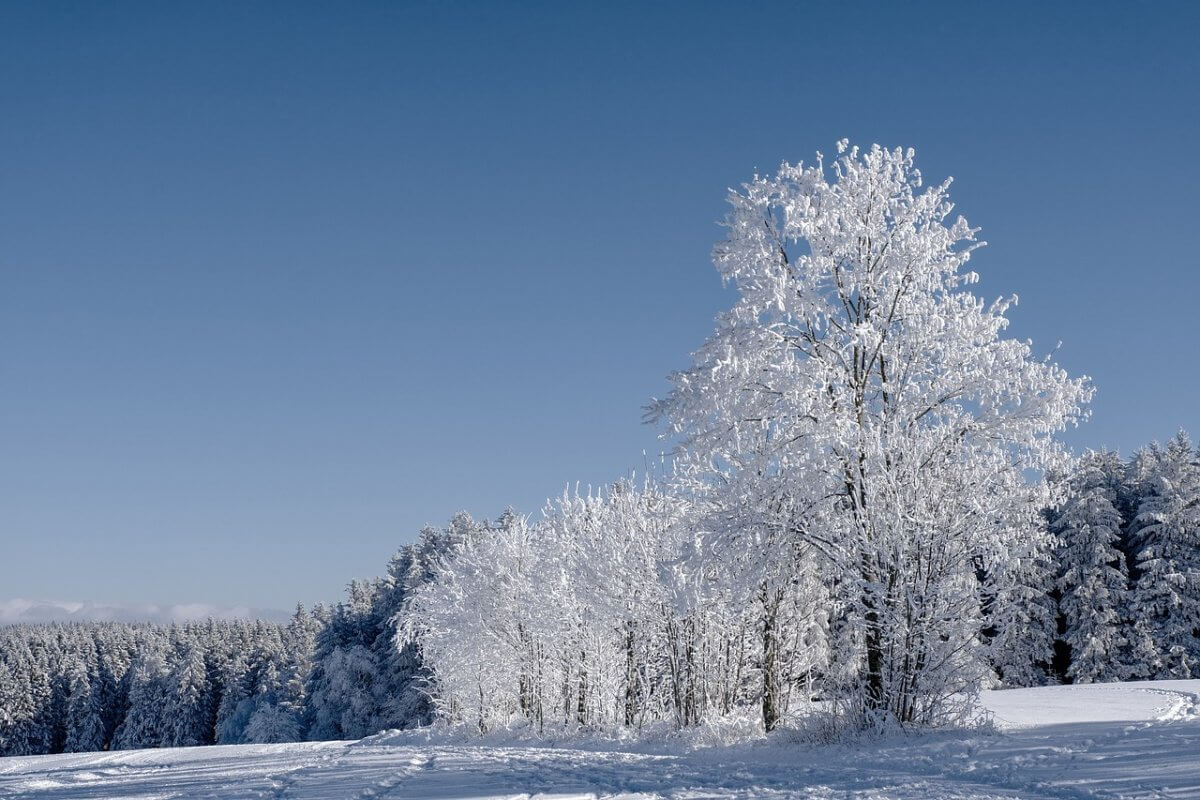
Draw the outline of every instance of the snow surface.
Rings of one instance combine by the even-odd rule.
[[[932,798],[1200,798],[1200,680],[1104,684],[985,692],[982,703],[996,722],[997,733],[955,732],[896,738],[857,746],[805,746],[769,740],[750,745],[660,752],[625,752],[600,745],[552,747],[459,740],[423,733],[391,732],[358,741],[214,747],[0,758],[0,798],[70,798],[159,800],[193,798],[306,800],[384,798],[422,800],[499,800],[503,798],[649,800],[739,800],[753,798],[858,798],[862,800],[912,800]]]

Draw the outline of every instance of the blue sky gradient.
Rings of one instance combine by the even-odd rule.
[[[199,602],[272,607],[337,598],[349,578],[380,573],[391,553],[427,522],[442,523],[458,508],[493,517],[509,504],[529,513],[568,482],[601,484],[637,467],[660,446],[640,410],[711,331],[713,314],[732,302],[709,263],[728,186],[849,139],[913,147],[928,178],[957,177],[952,197],[990,245],[973,260],[983,296],[1020,293],[1011,331],[1057,359],[1098,384],[1093,420],[1068,438],[1074,445],[1132,448],[1185,427],[1200,435],[1196,224],[1200,178],[1200,6],[1189,3],[968,4],[496,3],[10,3],[0,6],[0,541],[0,595],[129,604]]]

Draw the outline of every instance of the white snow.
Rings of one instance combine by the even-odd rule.
[[[809,746],[772,742],[670,753],[628,752],[582,747],[476,744],[414,733],[389,733],[354,742],[227,746],[9,758],[0,759],[0,798],[122,799],[243,798],[294,800],[381,798],[420,800],[498,800],[502,798],[648,800],[740,800],[752,798],[857,798],[861,800],[926,800],[933,798],[1200,798],[1200,680],[1104,684],[985,692],[982,703],[996,720],[997,733],[962,732],[903,737],[856,746]]]

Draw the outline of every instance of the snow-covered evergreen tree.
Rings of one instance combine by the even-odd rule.
[[[1136,577],[1133,599],[1134,612],[1144,618],[1149,636],[1155,644],[1159,663],[1154,678],[1186,678],[1200,674],[1200,504],[1200,461],[1186,434],[1181,432],[1162,449],[1154,448],[1154,465],[1147,468],[1146,493],[1141,497],[1131,538],[1136,548],[1134,573]]]
[[[376,732],[373,723],[375,716],[373,684],[378,674],[376,662],[367,648],[358,644],[336,648],[324,662],[325,683],[313,694],[314,724],[309,737],[315,739],[360,738]]]
[[[1051,553],[1058,542],[1039,525],[1036,535],[1014,536],[1015,546],[993,565],[980,561],[985,599],[988,661],[1005,687],[1023,687],[1043,685],[1053,680],[1054,647],[1057,630],[1057,611],[1055,599],[1055,568]]]
[[[330,621],[317,637],[313,670],[308,683],[307,727],[309,739],[358,738],[378,731],[374,726],[375,710],[374,685],[379,676],[380,669],[370,646],[380,634],[383,623],[375,613],[376,597],[381,588],[381,582],[355,580],[348,586],[348,599],[336,607]]]
[[[1084,457],[1069,481],[1067,500],[1054,517],[1052,529],[1060,541],[1056,553],[1058,606],[1064,621],[1063,639],[1069,651],[1069,665],[1065,678],[1082,683],[1124,679],[1130,675],[1130,668],[1122,662],[1129,648],[1124,636],[1124,612],[1128,605],[1128,575],[1120,548],[1122,519],[1117,507],[1119,487],[1113,484],[1113,476],[1121,471],[1119,456],[1110,452],[1091,452]]]
[[[298,604],[284,635],[284,646],[279,658],[283,664],[281,677],[282,683],[279,692],[279,705],[298,718],[302,715],[307,699],[307,681],[313,666],[312,660],[316,637],[322,625],[314,616],[306,611],[302,605]]]
[[[97,623],[0,626],[0,755],[163,746],[177,742],[241,741],[250,717],[261,705],[274,704],[296,715],[304,703],[303,685],[311,659],[312,636],[324,620],[304,613],[287,626],[255,621],[202,622],[168,626],[143,624]],[[186,699],[207,682],[208,688],[197,706]],[[190,734],[178,728],[185,723],[194,728]]]
[[[162,746],[178,747],[211,744],[216,714],[216,706],[203,649],[193,645],[186,653],[168,679],[169,690],[167,700],[166,725],[163,733]]]
[[[286,709],[274,704],[265,704],[258,707],[249,720],[245,733],[245,740],[254,743],[278,743],[298,741],[300,737],[300,727],[296,716]]]
[[[373,616],[378,620],[378,632],[370,646],[379,674],[373,685],[376,712],[374,726],[378,729],[407,728],[428,723],[431,719],[432,710],[426,689],[428,673],[424,668],[419,651],[414,642],[398,646],[396,640],[396,625],[408,599],[431,575],[431,560],[437,557],[438,541],[444,539],[444,533],[430,527],[423,531],[417,543],[402,547],[392,558],[375,599]]]
[[[246,726],[254,710],[254,703],[247,654],[243,652],[235,652],[227,663],[220,678],[221,682],[221,698],[218,705],[215,724],[215,742],[221,744],[243,743]]]
[[[66,720],[66,733],[64,752],[89,752],[101,750],[104,746],[105,730],[101,695],[93,687],[85,663],[77,659],[72,664],[68,673],[69,696]]]
[[[0,701],[3,705],[0,711],[0,755],[27,755],[48,752],[50,743],[50,735],[42,708],[46,697],[37,690],[33,677],[33,654],[25,638],[9,637],[0,658]]]
[[[168,682],[170,671],[165,659],[158,647],[149,646],[139,654],[130,670],[127,714],[114,735],[113,749],[135,749],[161,746],[167,733],[168,721],[165,714],[170,696]]]

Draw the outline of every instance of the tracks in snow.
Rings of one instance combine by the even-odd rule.
[[[27,800],[111,800],[114,796],[142,800],[414,800],[418,798],[599,798],[756,800],[862,798],[925,800],[932,797],[983,800],[1047,798],[1161,800],[1200,796],[1200,681],[1165,681],[1089,687],[1051,687],[1042,694],[1014,694],[1006,700],[1011,717],[1025,724],[998,735],[948,732],[839,747],[743,747],[658,754],[527,745],[470,743],[427,736],[379,736],[353,742],[231,746],[0,759],[0,797]]]
[[[431,767],[434,759],[413,749],[371,745],[358,741],[346,743],[342,748],[283,772],[268,776],[273,785],[266,797],[272,800],[315,800],[319,798],[336,797],[340,800],[382,800],[390,796],[414,775]],[[379,771],[379,776],[355,776],[355,782],[368,781],[368,785],[355,788],[338,780],[338,776],[353,775],[361,771]],[[414,750],[405,757],[405,750]]]
[[[1142,691],[1171,698],[1173,702],[1167,710],[1153,721],[1145,724],[1150,725],[1158,723],[1170,723],[1200,718],[1200,697],[1197,693],[1181,690],[1156,687],[1135,687]]]

